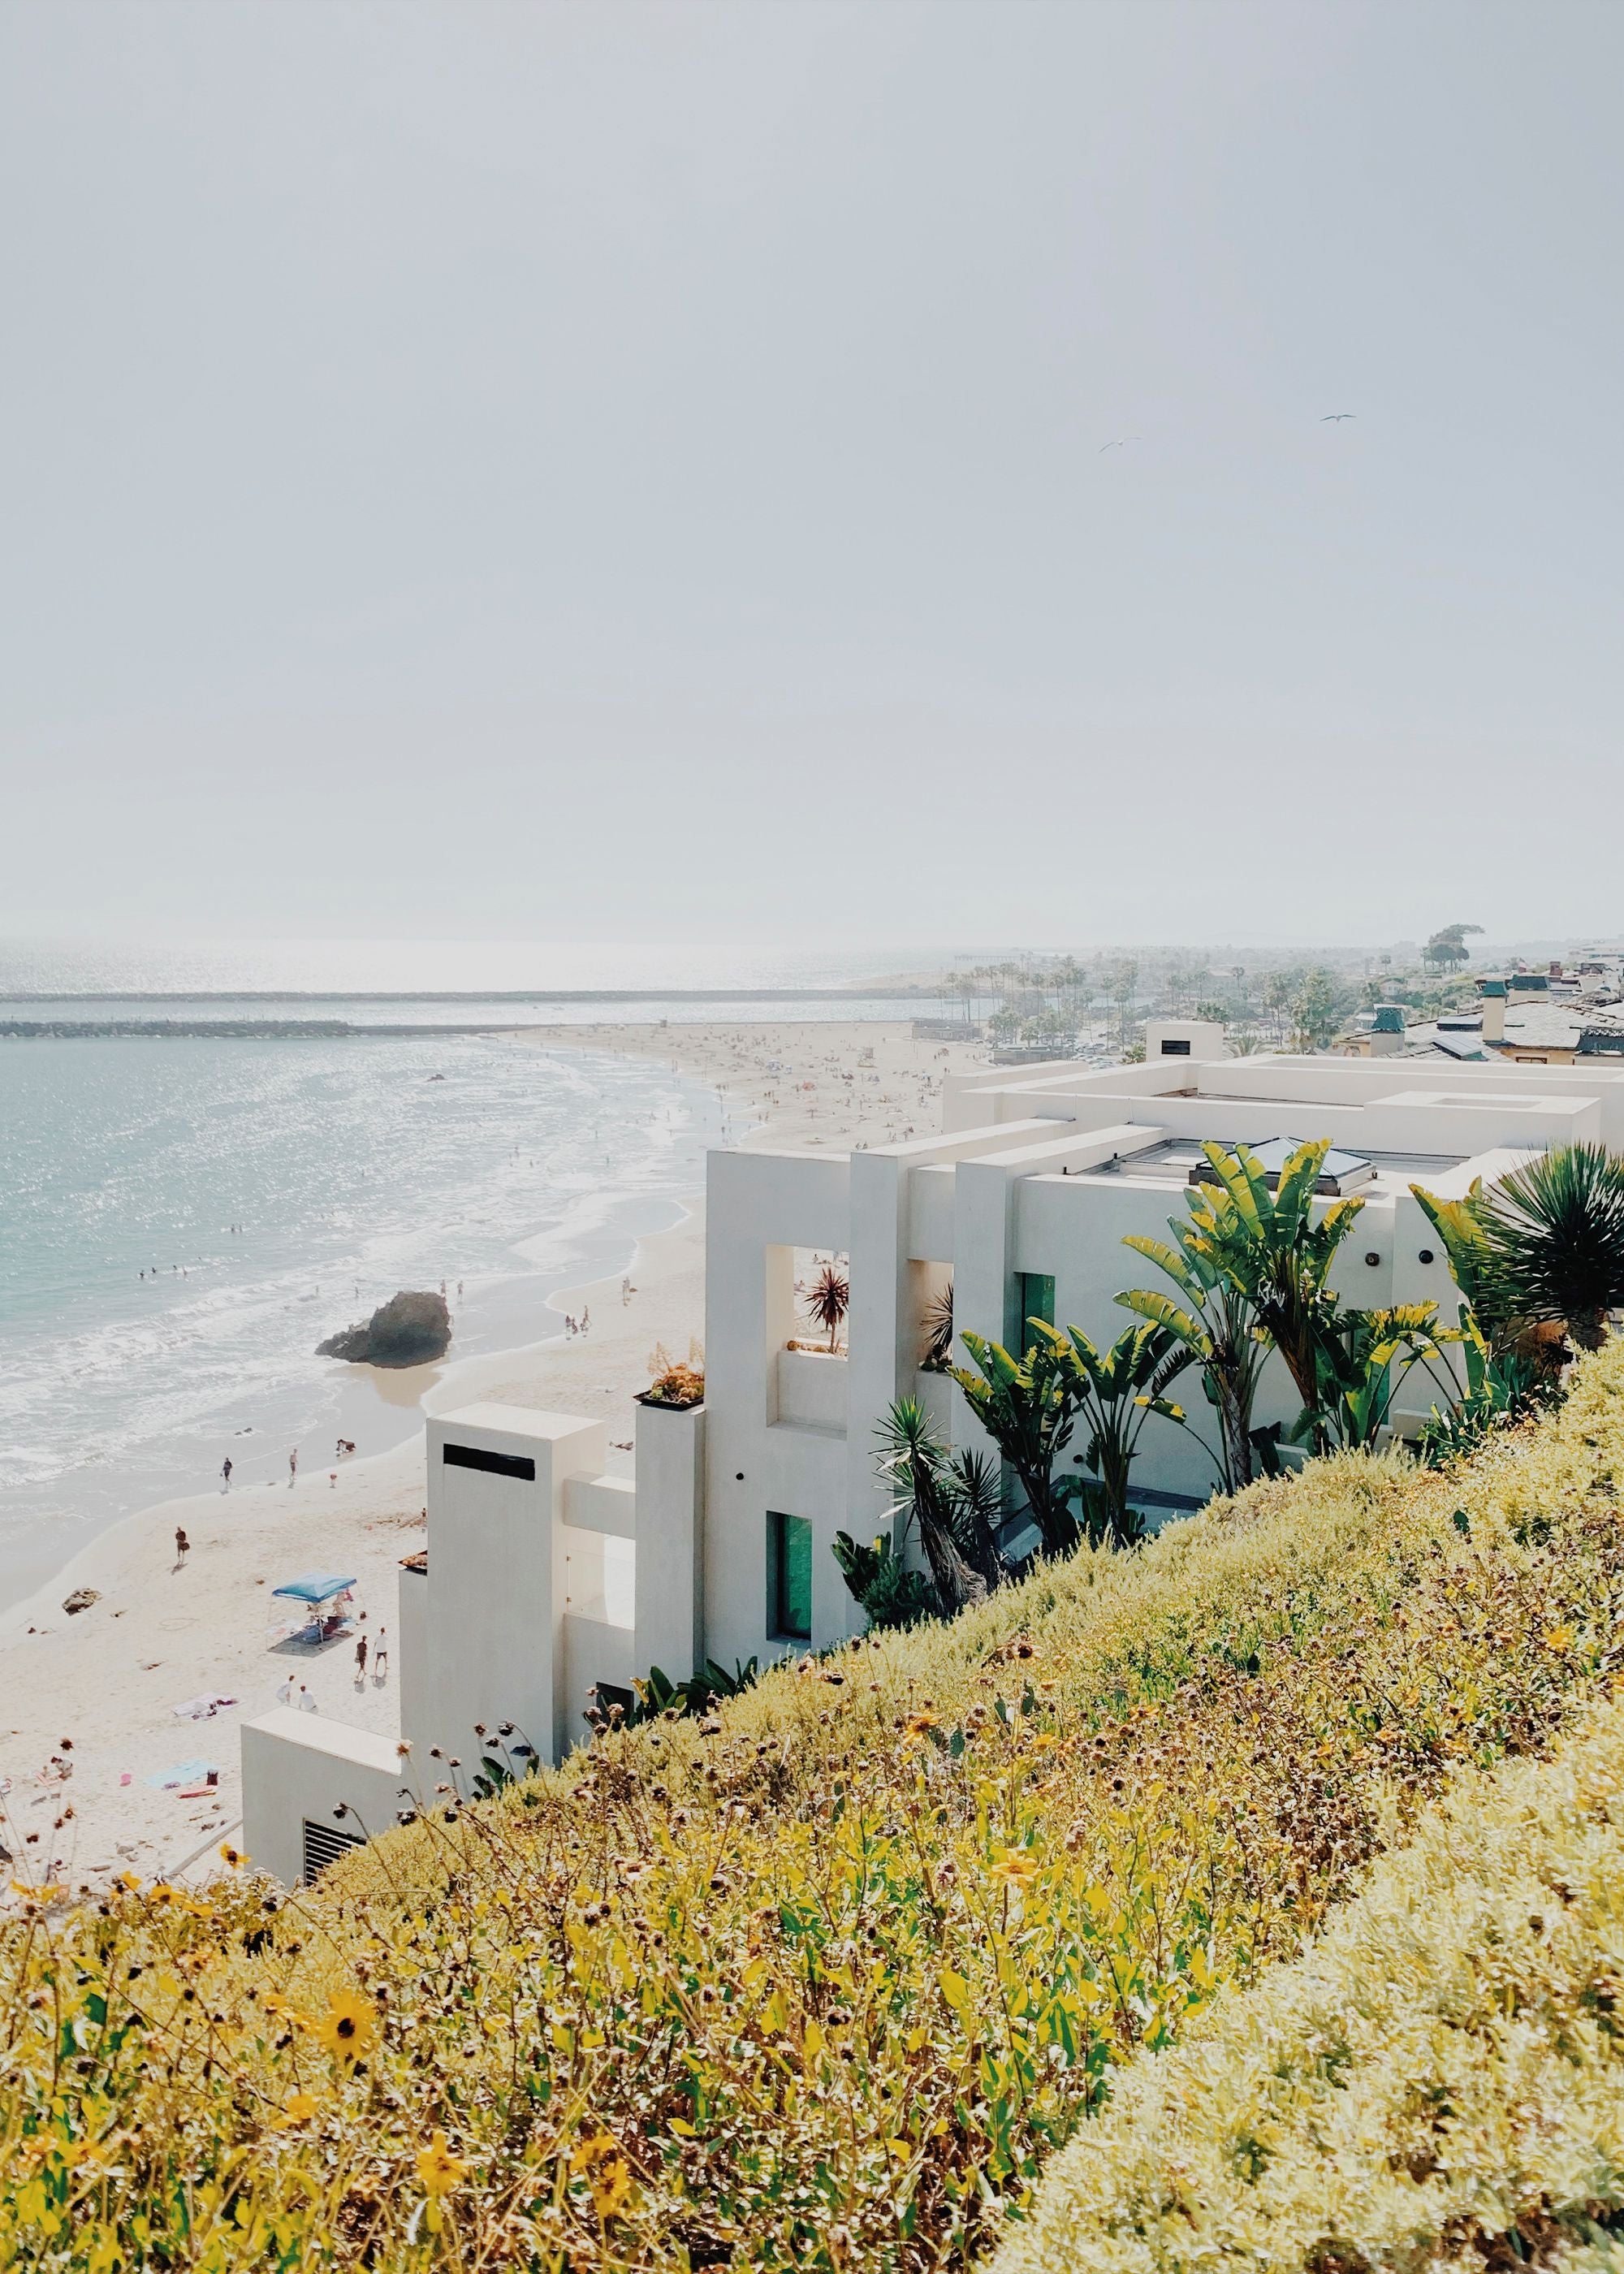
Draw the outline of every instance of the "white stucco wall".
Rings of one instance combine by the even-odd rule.
[[[292,1708],[278,1708],[241,1728],[244,1796],[243,1847],[252,1865],[291,1886],[303,1873],[304,1824],[307,1818],[333,1831],[372,1836],[393,1826],[400,1809],[416,1804],[401,1789],[413,1787],[418,1765],[400,1756],[395,1740]],[[342,1804],[353,1812],[340,1821],[334,1812]]]

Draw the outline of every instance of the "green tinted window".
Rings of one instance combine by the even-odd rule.
[[[775,1636],[799,1640],[809,1639],[812,1629],[812,1528],[809,1521],[777,1510],[768,1514],[769,1610],[771,1630]]]
[[[1019,1306],[1013,1349],[1023,1352],[1032,1339],[1028,1321],[1036,1317],[1052,1327],[1055,1321],[1056,1282],[1053,1275],[1019,1274],[1017,1282]]]

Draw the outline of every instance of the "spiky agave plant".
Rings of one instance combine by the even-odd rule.
[[[954,1337],[953,1283],[950,1278],[926,1304],[922,1320],[924,1348],[921,1361],[921,1371],[947,1372],[951,1366]]]
[[[1494,1185],[1483,1202],[1483,1218],[1493,1268],[1511,1314],[1527,1322],[1565,1320],[1572,1340],[1585,1349],[1598,1349],[1605,1338],[1608,1314],[1624,1303],[1624,1161],[1601,1146],[1580,1143],[1553,1148]]]

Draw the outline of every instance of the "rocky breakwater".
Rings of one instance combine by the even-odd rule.
[[[344,1329],[318,1345],[315,1355],[387,1367],[404,1367],[437,1360],[444,1355],[451,1340],[451,1320],[445,1297],[434,1292],[402,1291],[380,1306],[367,1321]]]

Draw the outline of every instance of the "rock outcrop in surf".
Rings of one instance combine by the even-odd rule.
[[[317,1346],[316,1355],[388,1367],[402,1367],[433,1361],[445,1354],[451,1340],[451,1320],[445,1297],[433,1292],[402,1291],[377,1308],[368,1321],[343,1329]]]

